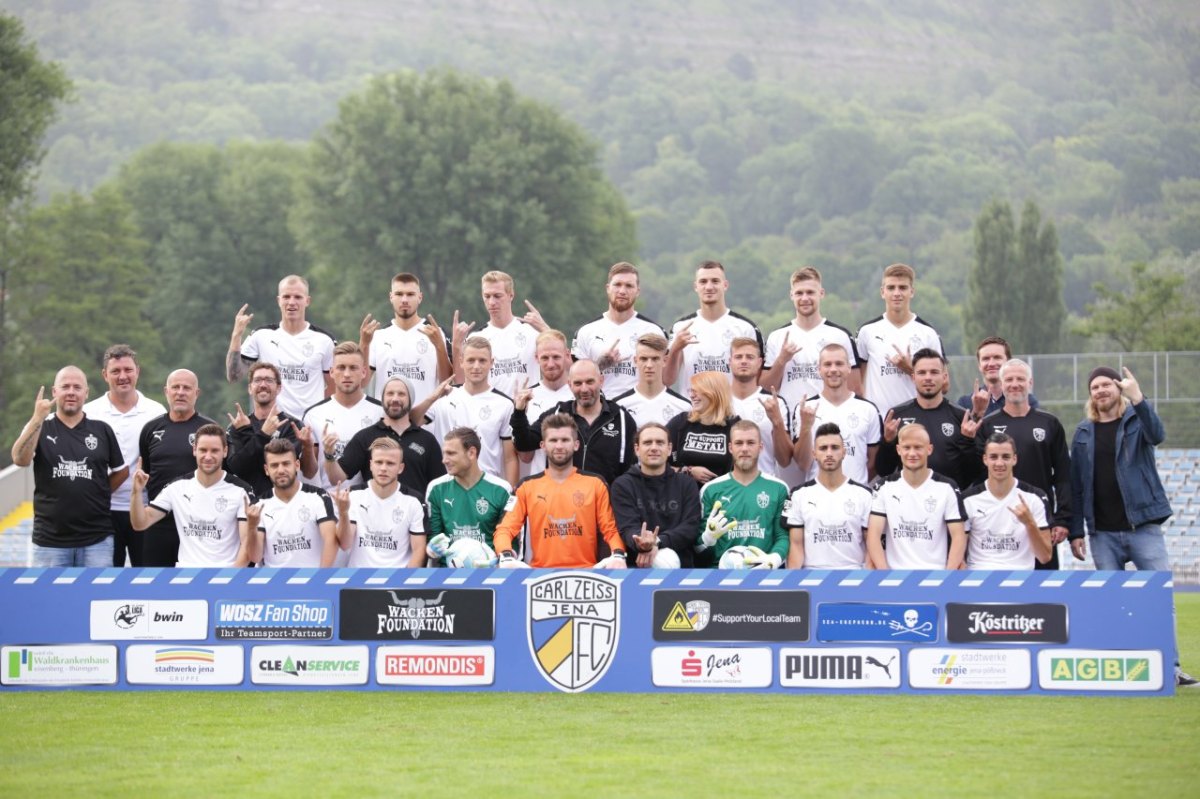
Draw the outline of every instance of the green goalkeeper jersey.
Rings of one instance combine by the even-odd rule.
[[[512,500],[512,490],[507,482],[485,472],[473,487],[464,489],[452,475],[447,474],[430,482],[426,494],[426,504],[429,518],[427,533],[429,538],[443,532],[452,540],[463,537],[472,538],[493,547],[493,531],[502,519]]]
[[[701,530],[718,500],[727,519],[737,521],[736,527],[718,539],[714,548],[714,564],[732,546],[755,546],[767,553],[776,553],[786,562],[789,544],[788,531],[784,522],[790,490],[782,480],[761,473],[748,485],[744,486],[734,479],[732,472],[710,480],[701,489]]]

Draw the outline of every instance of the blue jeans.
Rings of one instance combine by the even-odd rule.
[[[113,556],[113,537],[110,536],[90,546],[61,548],[33,545],[33,566],[48,568],[68,567],[111,568]]]
[[[1131,531],[1096,531],[1089,536],[1093,560],[1097,570],[1123,570],[1127,563],[1132,562],[1136,569],[1144,571],[1172,571],[1161,525],[1154,523],[1146,523]]]

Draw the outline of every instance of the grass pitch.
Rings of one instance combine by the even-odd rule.
[[[0,694],[0,796],[220,795],[303,796],[747,796],[840,795],[859,796],[1196,796],[1200,791],[1200,688],[1169,698],[931,696],[623,695],[368,693],[116,693],[60,692]],[[1200,673],[1200,594],[1178,594],[1179,640],[1185,669]]]

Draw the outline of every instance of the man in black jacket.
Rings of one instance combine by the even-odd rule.
[[[637,431],[636,445],[637,463],[614,481],[611,491],[611,502],[620,533],[627,546],[629,567],[692,568],[694,562],[693,549],[700,530],[700,506],[698,485],[691,477],[667,466],[671,448],[668,431],[660,423],[650,422]]]
[[[537,449],[541,442],[541,421],[552,414],[563,413],[571,415],[578,426],[580,443],[574,457],[574,465],[581,471],[589,472],[599,477],[609,486],[635,462],[634,443],[637,425],[629,411],[604,397],[602,393],[603,378],[594,362],[584,359],[571,365],[567,382],[575,399],[558,403],[548,409],[535,421],[529,421],[526,409],[532,395],[532,390],[522,385],[515,398],[511,422],[514,443],[518,452],[529,452]]]
[[[299,420],[279,410],[276,403],[281,391],[282,382],[278,368],[269,363],[259,362],[249,367],[249,393],[252,400],[251,414],[247,415],[240,404],[236,405],[237,415],[227,414],[231,423],[227,430],[229,453],[226,460],[226,470],[250,484],[258,498],[272,496],[273,485],[265,470],[265,445],[274,438],[282,438],[292,443],[298,458],[302,458],[302,450],[313,446],[312,431],[300,427]]]

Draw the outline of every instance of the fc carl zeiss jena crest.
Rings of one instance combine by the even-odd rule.
[[[619,636],[620,614],[619,601],[620,583],[607,577],[587,572],[552,573],[528,582],[527,634],[532,658],[541,675],[555,687],[565,692],[581,692],[589,689],[602,678],[615,658]]]

